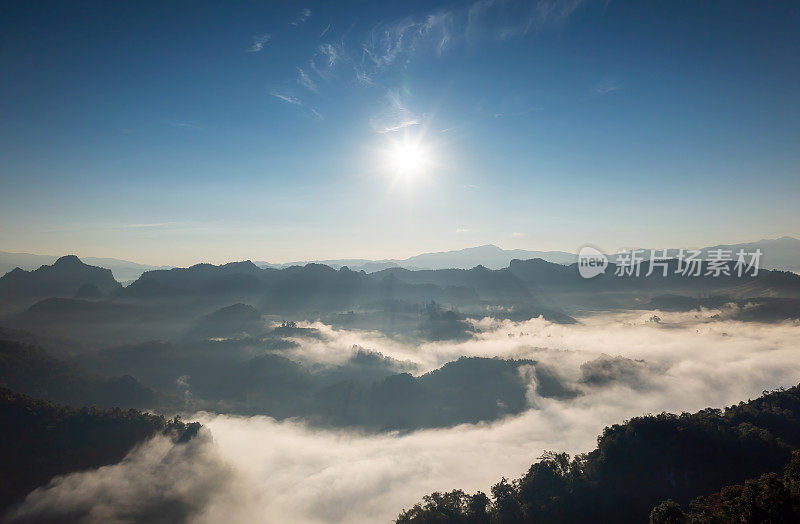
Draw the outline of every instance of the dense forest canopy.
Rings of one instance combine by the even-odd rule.
[[[176,442],[186,441],[194,436],[200,428],[199,423],[184,423],[178,418],[167,420],[163,416],[122,409],[100,410],[95,407],[75,408],[52,404],[0,387],[0,513],[35,488],[44,484],[55,476],[119,462],[135,446],[156,434],[168,435]]]
[[[683,522],[667,515],[682,515],[681,505],[685,508],[697,497],[708,497],[692,503],[690,515],[699,522],[713,521],[722,522],[732,516],[745,518],[746,522],[790,522],[800,509],[797,470],[800,459],[797,450],[800,446],[800,385],[786,390],[774,391],[759,398],[723,409],[707,409],[694,413],[648,415],[607,427],[597,441],[597,448],[585,454],[571,457],[564,453],[548,452],[521,477],[511,481],[503,478],[491,488],[491,496],[481,493],[470,495],[460,490],[427,495],[421,503],[399,514],[398,523],[559,522],[644,522],[653,511],[653,522]],[[745,515],[747,501],[755,497],[754,493],[762,493],[767,497],[748,510],[756,514]],[[746,483],[744,487],[727,488],[717,495],[724,486]],[[780,472],[789,464],[785,478],[771,472]],[[778,520],[768,520],[767,515],[778,515]],[[757,480],[748,480],[763,474],[769,474]],[[672,503],[660,504],[668,498]]]

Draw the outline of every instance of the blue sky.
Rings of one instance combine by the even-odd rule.
[[[622,246],[687,247],[800,234],[800,146],[800,6],[790,2],[611,2],[482,0],[475,2],[259,2],[214,4],[198,2],[13,2],[0,15],[0,250],[115,257],[144,262],[176,265],[246,259],[280,261],[343,257],[402,258],[421,252],[493,243],[508,248],[575,251],[588,242],[610,251]],[[400,175],[391,157],[397,143],[410,143],[425,156],[424,168]]]

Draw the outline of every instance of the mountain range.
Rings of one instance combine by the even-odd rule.
[[[310,263],[319,263],[338,269],[345,266],[354,271],[363,271],[371,273],[391,268],[399,267],[412,270],[453,269],[470,269],[476,266],[480,265],[490,269],[499,269],[508,266],[511,259],[523,259],[540,258],[554,263],[565,264],[573,263],[578,259],[575,254],[559,251],[534,251],[518,249],[506,250],[494,245],[484,245],[464,249],[441,252],[424,253],[404,259],[387,259],[379,260],[357,259],[341,259],[301,261],[278,264],[261,261],[254,261],[257,266],[275,268],[279,269],[296,265],[304,265]]]
[[[479,265],[492,269],[501,269],[509,266],[511,260],[517,259],[524,260],[537,258],[554,263],[568,265],[577,261],[577,254],[561,251],[537,251],[518,249],[504,249],[492,244],[450,251],[425,253],[404,259],[369,260],[365,259],[341,259],[302,261],[279,264],[260,261],[254,263],[261,267],[282,268],[310,263],[324,264],[337,269],[345,266],[352,270],[371,273],[394,267],[400,267],[413,270],[452,269],[469,269]],[[718,245],[699,248],[704,259],[711,250],[719,249],[735,251],[742,249],[749,253],[761,248],[763,254],[760,267],[767,269],[777,269],[795,272],[800,272],[800,240],[789,236],[785,236],[777,239],[764,239],[754,242]],[[632,248],[642,250],[643,259],[649,259],[650,248]],[[668,248],[667,255],[674,257],[679,252],[679,248]],[[615,262],[616,256],[609,252],[609,259]]]
[[[343,259],[311,260],[282,263],[272,263],[265,261],[254,261],[255,265],[261,268],[283,269],[294,266],[304,266],[311,263],[326,265],[334,269],[346,267],[354,271],[376,272],[397,267],[414,270],[457,269],[470,269],[479,265],[492,269],[501,269],[509,266],[511,260],[517,259],[522,260],[538,258],[553,263],[568,265],[577,261],[577,254],[561,251],[538,251],[518,249],[503,249],[494,245],[485,245],[450,251],[425,253],[403,259],[385,259],[381,260],[359,259]],[[743,249],[748,253],[760,248],[763,254],[760,268],[800,272],[800,240],[789,236],[775,239],[764,239],[754,242],[735,244],[723,244],[701,248],[704,259],[711,250],[722,249],[736,251]],[[115,279],[125,285],[139,278],[143,272],[160,269],[171,269],[171,265],[155,266],[111,258],[83,257],[84,263],[112,270]],[[26,270],[32,270],[46,264],[52,264],[58,257],[54,256],[4,252],[0,250],[0,276],[17,267]],[[667,255],[676,256],[678,248],[670,248]],[[643,258],[648,259],[650,248],[643,250]],[[616,258],[612,253],[609,257],[613,262]]]
[[[71,254],[31,272],[15,269],[0,278],[0,323],[96,346],[177,338],[190,331],[198,334],[197,322],[202,316],[205,325],[218,324],[220,333],[206,336],[226,336],[244,326],[258,325],[258,314],[289,320],[320,319],[335,326],[381,331],[392,336],[409,337],[415,340],[459,340],[472,337],[466,318],[496,317],[519,321],[541,316],[554,322],[572,323],[575,315],[591,309],[653,308],[654,298],[678,308],[702,305],[697,299],[713,298],[723,303],[759,299],[751,318],[796,318],[800,296],[800,276],[791,272],[763,270],[738,277],[730,261],[727,275],[707,276],[708,264],[701,266],[703,276],[689,277],[676,274],[677,260],[670,261],[667,275],[646,277],[646,265],[639,276],[615,276],[616,267],[612,262],[605,273],[592,279],[580,278],[576,263],[568,266],[539,259],[511,260],[508,267],[492,270],[481,265],[466,269],[412,270],[396,267],[372,273],[316,264],[279,269],[261,268],[249,261],[221,265],[199,264],[190,267],[148,271],[127,287],[120,286],[109,270],[84,264]],[[684,299],[658,298],[676,294]],[[238,304],[255,308],[239,307],[223,309]]]
[[[83,261],[87,264],[111,270],[115,279],[124,284],[137,279],[143,272],[156,269],[167,269],[171,266],[160,266],[148,265],[112,258],[82,257]],[[53,264],[60,256],[43,255],[24,253],[15,253],[0,251],[0,276],[16,268],[30,271],[42,266]]]

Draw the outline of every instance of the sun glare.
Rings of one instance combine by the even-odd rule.
[[[408,175],[417,173],[422,169],[424,162],[424,156],[420,147],[417,144],[407,143],[396,145],[392,154],[392,160],[393,166],[397,172]]]
[[[428,150],[417,140],[407,137],[392,143],[386,151],[386,167],[391,174],[401,179],[410,180],[415,179],[425,174],[430,167],[431,161]]]

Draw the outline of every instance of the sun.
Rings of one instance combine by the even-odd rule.
[[[442,165],[439,159],[440,152],[439,145],[436,141],[426,136],[425,129],[419,130],[406,130],[385,134],[379,148],[373,151],[377,154],[373,158],[375,169],[389,184],[391,188],[397,189],[402,187],[414,191],[427,187],[435,182]]]
[[[403,179],[412,179],[417,178],[424,174],[430,166],[430,158],[428,150],[423,146],[419,140],[415,140],[409,137],[405,137],[404,139],[393,141],[386,152],[387,169],[394,175]]]
[[[424,153],[422,149],[418,144],[410,143],[400,143],[395,145],[391,153],[391,163],[395,171],[401,174],[410,175],[417,174],[423,168],[425,161]]]

